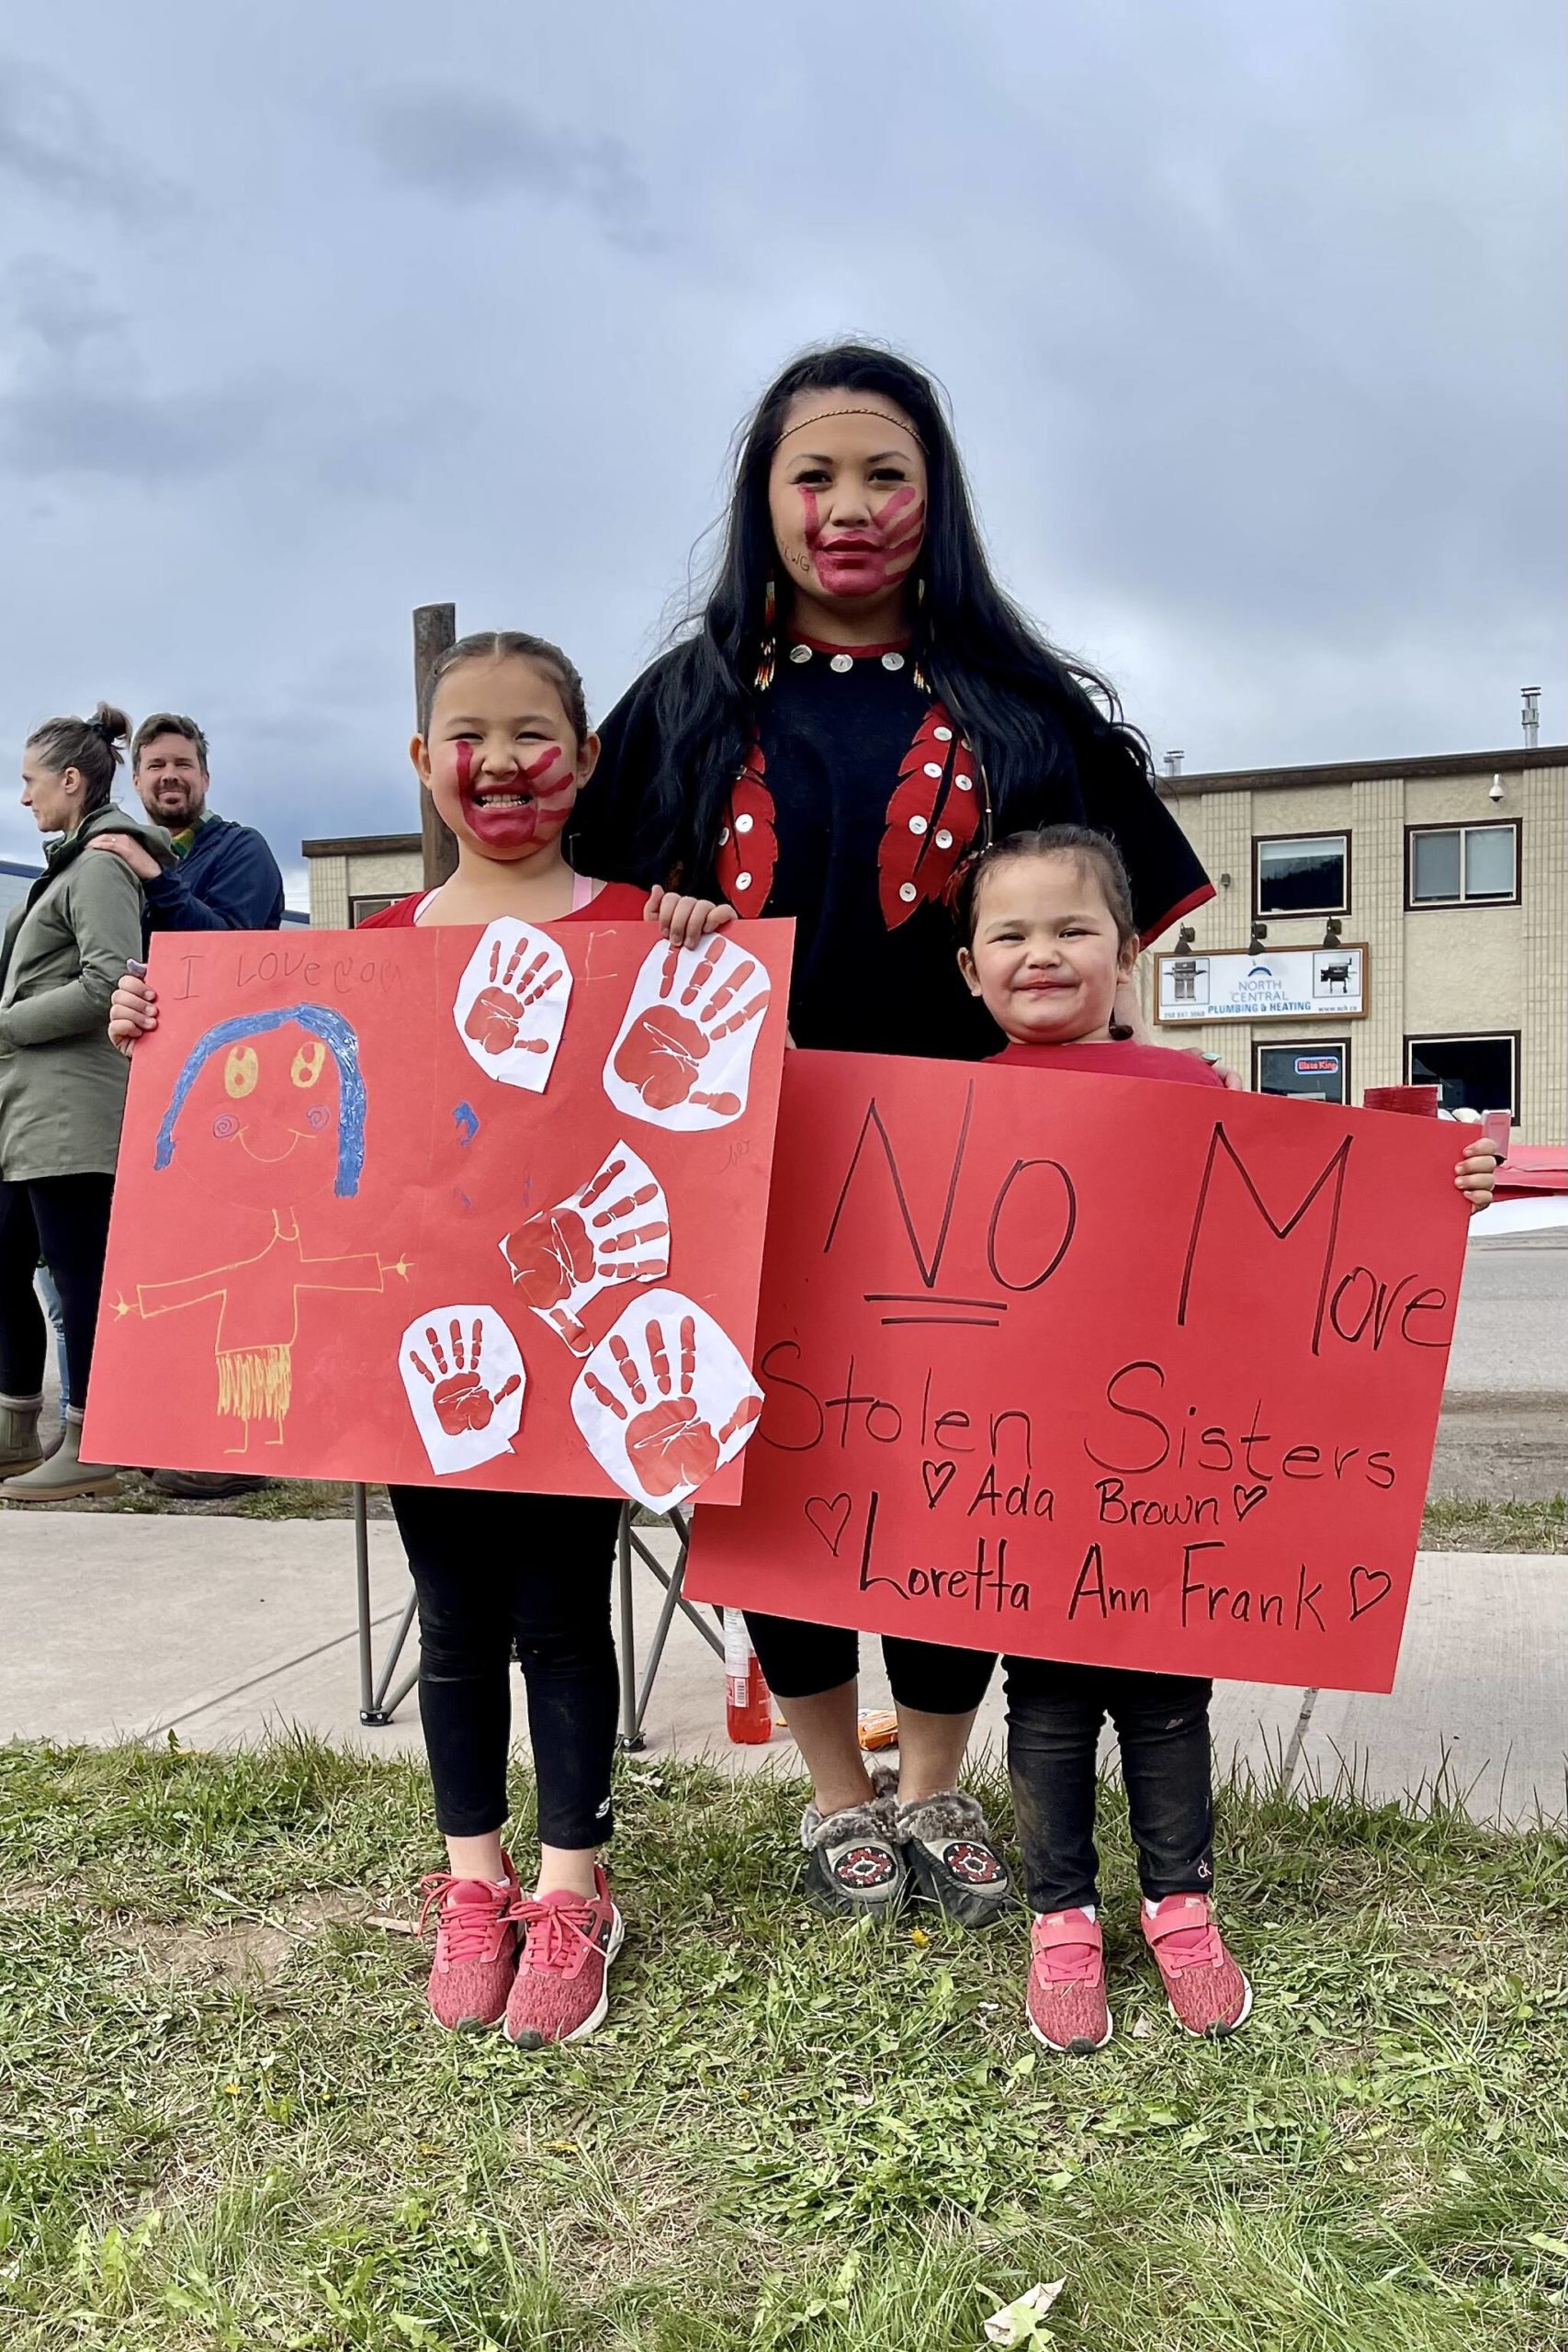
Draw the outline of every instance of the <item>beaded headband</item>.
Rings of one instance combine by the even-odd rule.
[[[890,415],[887,412],[862,406],[853,406],[832,411],[821,412],[782,431],[777,437],[775,447],[784,439],[817,423],[848,415],[868,415],[879,417],[897,430],[905,431],[924,452],[925,445],[915,426]]]

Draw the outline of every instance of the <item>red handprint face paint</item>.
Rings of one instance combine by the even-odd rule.
[[[429,724],[429,783],[437,808],[450,829],[486,857],[507,860],[527,858],[554,842],[568,820],[578,789],[579,745],[571,718],[552,674],[526,658],[510,656],[467,660],[446,675],[438,685]]]
[[[579,784],[570,751],[560,743],[518,747],[499,758],[466,738],[449,746],[436,746],[432,759],[432,785],[438,808],[450,829],[471,841],[489,856],[506,858],[528,855],[555,839],[565,825],[576,797]]]
[[[897,594],[919,557],[926,526],[927,470],[925,453],[908,418],[891,407],[855,395],[831,393],[799,396],[788,413],[770,466],[769,502],[776,548],[786,576],[793,576],[801,593],[834,602],[866,603]]]
[[[470,757],[459,765],[456,779],[460,810],[467,831],[491,855],[524,854],[557,836],[566,823],[577,793],[576,773],[566,749],[558,743],[547,744],[531,758],[520,752],[511,770],[494,758],[474,759],[472,744],[462,741],[454,749]]]
[[[828,594],[843,598],[879,594],[906,576],[917,558],[924,536],[925,503],[912,484],[897,487],[865,523],[837,531],[821,516],[818,494],[810,487],[801,488],[805,541],[818,582]]]

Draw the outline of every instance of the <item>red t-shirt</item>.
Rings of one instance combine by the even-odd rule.
[[[597,886],[593,896],[581,905],[574,905],[570,912],[553,921],[590,921],[601,923],[642,921],[649,896],[648,891],[627,884],[607,883]],[[415,925],[419,912],[433,893],[421,891],[400,900],[362,921],[358,928],[408,927]]]
[[[1072,1042],[1055,1046],[1010,1044],[994,1059],[998,1062],[1088,1074],[1158,1079],[1181,1083],[1224,1087],[1224,1081],[1216,1069],[1194,1052],[1123,1041]]]

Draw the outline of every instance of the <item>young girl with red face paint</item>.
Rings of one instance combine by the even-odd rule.
[[[611,1832],[611,1771],[619,1696],[609,1596],[620,1505],[609,1498],[395,1487],[390,1497],[415,1583],[421,1628],[419,1703],[448,1870],[426,1882],[425,1914],[435,1913],[436,1944],[428,2002],[442,2025],[479,2029],[502,2020],[509,2040],[528,2048],[589,2034],[606,2014],[608,1969],[623,1933],[597,1852]],[[522,633],[500,632],[462,639],[437,661],[424,688],[411,757],[459,848],[453,876],[371,917],[367,927],[487,924],[504,915],[536,923],[661,919],[669,935],[685,942],[729,919],[728,910],[589,878],[562,855],[562,831],[596,755],[578,673],[555,646]],[[528,1894],[501,1840],[506,1816],[512,1649],[522,1666],[538,1799],[539,1867]],[[134,971],[116,989],[109,1034],[126,1050],[157,1021],[154,994]]]
[[[1107,1713],[1115,1724],[1142,1887],[1141,1924],[1176,2018],[1190,2034],[1226,2036],[1247,2019],[1252,1992],[1224,1940],[1211,1905],[1213,1870],[1208,1679],[1021,1657],[1006,1658],[1009,1767],[1033,1925],[1026,2012],[1034,2036],[1056,2051],[1085,2055],[1111,2041],[1093,1841],[1099,1734]],[[1016,835],[986,851],[965,871],[958,899],[961,975],[1008,1041],[998,1059],[1026,1067],[1213,1085],[1223,1083],[1199,1057],[1137,1042],[1115,1013],[1117,992],[1138,952],[1130,884],[1115,845],[1094,831],[1063,825]],[[1475,1210],[1491,1201],[1495,1152],[1485,1140],[1466,1147],[1454,1179]]]
[[[602,760],[572,820],[573,849],[596,871],[725,898],[742,914],[795,918],[790,1032],[803,1046],[966,1058],[995,1051],[998,1031],[955,975],[945,893],[964,855],[996,834],[1050,820],[1089,821],[1116,836],[1132,873],[1138,928],[1150,938],[1213,892],[1178,826],[1156,794],[1147,746],[1121,719],[1109,686],[1053,650],[996,583],[976,530],[955,442],[931,381],[888,352],[845,344],[808,354],[784,369],[761,400],[744,437],[716,579],[691,633],[650,669],[604,723]],[[753,1643],[812,1773],[815,1798],[802,1826],[813,1895],[833,1910],[886,1912],[911,1891],[974,1926],[999,1917],[1010,1889],[979,1808],[956,1784],[975,1713],[995,1663],[988,1656],[890,1638],[882,1645],[900,1724],[897,1790],[870,1783],[857,1740],[857,1638],[849,1632],[757,1617]]]

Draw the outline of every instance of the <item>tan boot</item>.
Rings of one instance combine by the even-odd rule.
[[[0,1499],[11,1502],[47,1504],[118,1493],[119,1472],[112,1467],[80,1461],[81,1423],[68,1418],[60,1445],[52,1455],[21,1476],[8,1478],[0,1486]]]
[[[19,1402],[13,1400],[0,1401],[0,1477],[19,1474],[43,1461],[43,1450],[38,1435],[42,1404],[41,1397],[36,1401]]]

